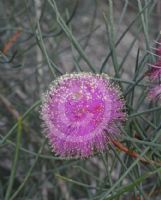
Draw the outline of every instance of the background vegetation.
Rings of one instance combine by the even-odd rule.
[[[159,102],[154,104],[147,99],[147,92],[150,85],[149,80],[145,78],[145,73],[148,69],[148,64],[156,59],[151,50],[155,45],[154,40],[159,40],[161,23],[161,0],[122,0],[118,1],[106,0],[30,0],[0,0],[0,6],[0,199],[5,200],[41,200],[108,200],[112,199],[121,200],[142,200],[161,199],[161,119]],[[120,84],[127,103],[128,121],[121,137],[120,146],[111,145],[108,151],[85,160],[63,160],[57,157],[51,152],[42,132],[39,116],[40,97],[51,81],[61,74],[74,72],[78,71],[90,71],[100,73],[107,73]]]

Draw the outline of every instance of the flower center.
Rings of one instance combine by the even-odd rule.
[[[80,90],[79,92],[75,92],[67,99],[65,107],[66,111],[66,115],[70,121],[75,122],[80,122],[84,120],[85,121],[90,118],[91,119],[96,123],[99,123],[104,111],[104,104],[102,99],[97,97],[97,96],[87,93],[89,92],[84,92],[84,95]]]

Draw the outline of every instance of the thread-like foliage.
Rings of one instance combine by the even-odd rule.
[[[161,66],[160,32],[159,28],[160,22],[160,1],[146,0],[129,1],[131,0],[114,1],[110,0],[106,1],[89,0],[85,1],[77,0],[18,0],[14,1],[0,1],[0,131],[0,199],[10,200],[19,199],[27,200],[32,199],[41,200],[108,200],[112,199],[123,200],[159,200],[161,195],[161,135],[160,78],[161,74],[160,70]],[[59,128],[65,127],[65,120],[68,119],[68,132],[65,128],[60,132],[74,137],[75,143],[55,139],[54,131],[51,123],[45,125],[50,131],[54,152],[52,152],[42,133],[42,116],[50,117],[44,122],[50,121],[57,125],[57,118]],[[42,110],[41,117],[39,112],[44,104],[41,98],[51,82],[59,84],[54,87],[54,91],[61,87],[64,82],[59,82],[60,77],[75,77],[79,80],[73,82],[74,92],[69,91],[69,86],[67,82],[59,93],[54,93],[50,107]],[[87,129],[92,130],[94,121],[101,131],[92,136],[93,131],[88,131],[94,139],[90,142],[83,137],[84,146],[82,146],[78,133],[85,134]],[[71,125],[79,121],[81,127],[81,119],[85,125],[82,129],[78,128],[78,122],[75,130]],[[100,83],[102,74],[109,77],[105,85]],[[59,104],[63,99],[66,104],[66,113]],[[93,91],[91,90],[94,76],[98,78]],[[88,77],[88,81],[82,82],[78,74]],[[92,101],[87,101],[81,97],[92,96]],[[89,124],[85,117],[93,117]],[[118,137],[111,137],[112,133],[121,135]],[[81,94],[79,88],[84,84]],[[118,94],[118,85],[122,94]],[[125,118],[127,112],[125,123],[120,127]],[[111,134],[107,139],[104,134]],[[108,116],[112,117],[109,124]],[[104,91],[108,96],[99,92]],[[47,93],[48,99],[52,94]],[[70,159],[63,158],[69,155]]]

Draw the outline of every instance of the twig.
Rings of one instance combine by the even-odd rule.
[[[19,38],[22,31],[21,30],[17,30],[14,34],[8,41],[4,46],[2,50],[3,55],[4,54],[8,54],[7,53],[11,47],[15,44],[18,38]]]
[[[134,158],[139,158],[140,156],[138,153],[130,149],[129,149],[121,143],[118,141],[113,140],[112,143],[119,149],[123,152],[124,152],[130,156]],[[140,158],[140,161],[145,164],[156,164],[161,166],[161,162],[159,162],[152,160],[148,160],[144,158]]]
[[[8,112],[12,114],[13,118],[14,117],[17,121],[21,115],[14,107],[9,100],[2,95],[0,93],[0,102],[2,102],[5,107],[8,111]],[[23,121],[23,129],[27,131],[29,128],[29,124],[28,123]],[[36,133],[35,132],[30,126],[30,130],[32,133]]]
[[[18,120],[19,116],[20,116],[19,113],[13,106],[9,101],[9,100],[4,97],[4,96],[0,94],[0,101],[4,104],[6,108],[13,116],[15,118]]]

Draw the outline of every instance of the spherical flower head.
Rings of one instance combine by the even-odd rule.
[[[67,74],[60,77],[52,83],[49,90],[43,96],[41,112],[41,117],[44,122],[45,128],[45,133],[49,139],[52,150],[59,156],[68,158],[69,157],[85,158],[92,155],[96,152],[101,152],[108,148],[108,144],[120,134],[120,130],[119,126],[126,120],[125,105],[123,99],[121,98],[119,88],[111,84],[107,75],[103,74],[99,75],[90,73],[78,73],[76,74]]]
[[[150,100],[155,101],[161,98],[161,84],[157,84],[159,85],[156,85],[149,90],[148,96]]]

